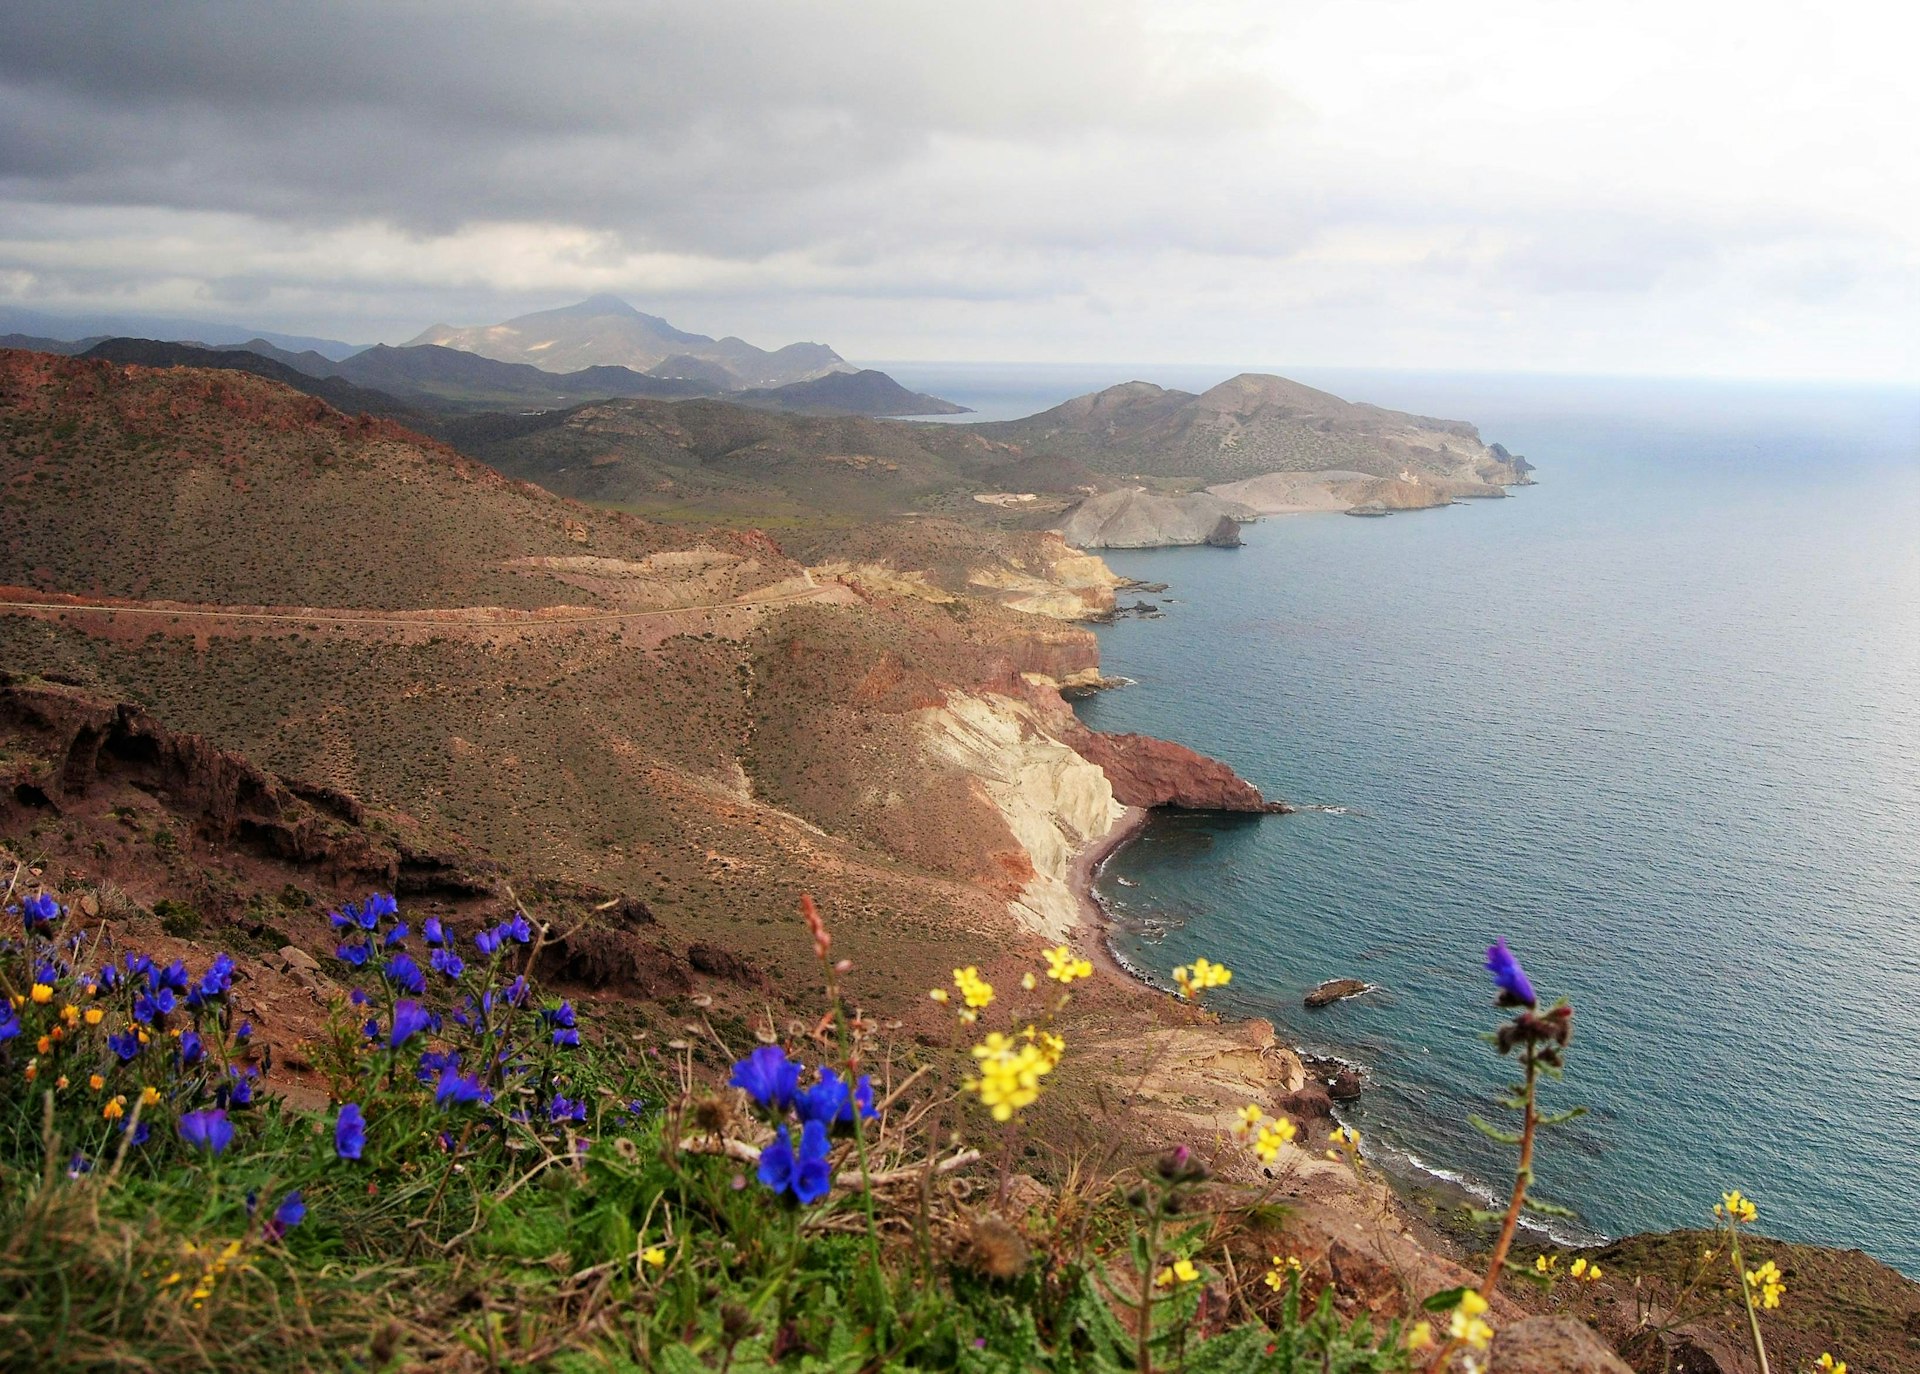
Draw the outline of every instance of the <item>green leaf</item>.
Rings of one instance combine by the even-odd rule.
[[[1556,1126],[1571,1121],[1587,1114],[1588,1107],[1581,1105],[1541,1117],[1539,1122],[1540,1126]]]
[[[1467,1122],[1481,1134],[1498,1143],[1511,1146],[1518,1146],[1521,1142],[1521,1135],[1497,1127],[1476,1114],[1468,1113]]]
[[[1579,1214],[1569,1207],[1547,1201],[1536,1196],[1529,1196],[1526,1204],[1527,1210],[1537,1212],[1543,1215],[1576,1220]]]
[[[1450,1311],[1458,1306],[1469,1289],[1466,1285],[1436,1293],[1422,1303],[1423,1310],[1434,1312]]]

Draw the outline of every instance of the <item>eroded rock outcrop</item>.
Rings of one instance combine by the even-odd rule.
[[[1073,717],[1060,723],[1061,739],[1084,759],[1097,764],[1109,779],[1115,798],[1124,805],[1228,812],[1281,814],[1292,810],[1284,802],[1266,800],[1257,787],[1238,776],[1229,766],[1176,743],[1138,734],[1108,734],[1090,730]]]
[[[1124,812],[1105,771],[1047,731],[1045,719],[1028,702],[1005,696],[954,692],[939,706],[922,710],[918,719],[930,754],[964,769],[992,801],[1032,867],[1011,905],[1015,916],[1030,929],[1050,939],[1064,939],[1082,919],[1082,908],[1070,882],[1073,862],[1080,852],[1112,831]]]
[[[1239,543],[1236,517],[1245,513],[1245,509],[1204,491],[1175,496],[1159,495],[1142,488],[1130,488],[1086,498],[1063,518],[1058,533],[1075,548],[1140,548],[1211,544],[1227,547]]]

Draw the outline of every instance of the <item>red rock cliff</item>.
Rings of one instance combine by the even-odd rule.
[[[1258,813],[1283,813],[1292,809],[1284,803],[1266,800],[1255,786],[1238,776],[1228,765],[1171,742],[1137,734],[1109,734],[1094,732],[1071,717],[1060,726],[1059,739],[1105,772],[1117,800],[1129,806]]]

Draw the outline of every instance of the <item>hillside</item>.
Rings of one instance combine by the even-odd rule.
[[[1020,446],[1036,456],[1057,455],[1113,477],[1147,477],[1205,486],[1276,472],[1342,470],[1389,478],[1410,470],[1479,489],[1524,478],[1524,459],[1507,461],[1482,442],[1473,425],[1360,405],[1279,377],[1245,373],[1199,395],[1132,381],[1078,398],[1029,418],[978,426],[983,435]]]
[[[697,360],[720,367],[732,381],[729,389],[778,387],[852,369],[830,348],[816,343],[796,343],[768,352],[731,336],[720,340],[680,330],[658,317],[644,314],[616,297],[601,295],[568,307],[526,314],[495,325],[460,328],[436,324],[408,342],[409,346],[441,345],[509,363],[527,363],[558,373],[611,364],[643,372],[668,361]]]
[[[210,349],[190,344],[128,338],[104,339],[76,356],[148,367],[189,367],[248,372],[318,398],[346,414],[366,413],[418,428],[433,421],[390,393],[338,378],[325,370],[314,372],[286,361],[313,359],[326,368],[332,366],[317,353],[293,354],[259,341],[237,349]]]
[[[855,372],[839,372],[773,389],[756,388],[735,392],[728,398],[747,405],[769,405],[779,409],[803,413],[849,413],[876,417],[899,416],[948,415],[967,413],[969,408],[922,393],[912,392],[881,371],[868,369]]]
[[[90,595],[261,605],[411,607],[476,604],[529,607],[582,596],[541,571],[508,567],[513,559],[581,553],[583,536],[596,552],[634,559],[690,543],[686,536],[614,515],[574,508],[388,421],[344,415],[313,398],[244,371],[179,368],[162,370],[25,352],[0,352],[0,473],[10,497],[0,508],[0,583]]]
[[[570,497],[675,519],[739,519],[784,522],[803,516],[841,521],[898,515],[973,486],[975,475],[1019,456],[1015,450],[979,437],[970,427],[910,426],[859,417],[782,415],[713,400],[665,403],[620,399],[540,416],[475,418],[451,428],[452,443],[506,473]]]

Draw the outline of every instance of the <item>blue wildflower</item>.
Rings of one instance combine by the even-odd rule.
[[[383,968],[383,973],[390,983],[410,993],[418,995],[425,991],[425,975],[411,957],[403,953],[398,954],[387,960]]]
[[[182,1140],[192,1147],[216,1155],[222,1153],[232,1142],[235,1132],[233,1125],[228,1121],[226,1111],[218,1107],[184,1114],[178,1120],[178,1130]]]
[[[356,1161],[361,1159],[366,1137],[366,1124],[360,1105],[353,1103],[342,1104],[337,1118],[334,1135],[334,1146],[337,1157],[343,1160]]]
[[[142,1046],[138,1034],[132,1031],[106,1037],[108,1045],[124,1064],[130,1062],[140,1054]]]
[[[788,1060],[785,1050],[779,1046],[761,1046],[734,1065],[729,1081],[731,1085],[741,1088],[761,1107],[784,1111],[793,1105],[802,1065]]]
[[[827,1194],[831,1185],[831,1176],[828,1162],[829,1144],[826,1127],[821,1121],[807,1121],[803,1126],[797,1167],[792,1183],[792,1192],[802,1204],[811,1204]]]
[[[516,911],[513,917],[500,927],[501,932],[516,943],[524,945],[530,943],[532,939],[531,927],[524,913]]]
[[[409,928],[404,922],[395,926],[382,941],[382,948],[390,948],[404,943],[409,934]]]
[[[789,1129],[784,1123],[776,1127],[773,1140],[761,1150],[756,1175],[762,1184],[775,1193],[783,1193],[790,1187],[797,1165],[792,1147]]]
[[[421,1003],[408,999],[401,999],[395,1002],[392,1031],[388,1039],[388,1048],[397,1048],[428,1027],[432,1020],[431,1015]]]
[[[584,1099],[571,1100],[557,1094],[548,1107],[549,1120],[555,1122],[569,1119],[578,1122],[586,1122],[588,1115],[588,1108]]]
[[[231,980],[236,964],[228,954],[220,953],[215,958],[202,978],[187,995],[187,1004],[191,1007],[196,1007],[229,993]]]
[[[165,989],[181,994],[188,992],[192,981],[183,960],[175,960],[163,970],[157,970],[150,968],[148,973],[150,984],[156,992]]]
[[[464,961],[449,947],[435,947],[431,953],[430,963],[433,970],[451,979],[458,979],[465,971]]]
[[[178,1051],[183,1066],[190,1066],[198,1062],[204,1055],[204,1047],[201,1036],[194,1030],[183,1030],[178,1042]]]
[[[490,1095],[475,1076],[461,1075],[451,1069],[442,1072],[435,1090],[436,1106],[445,1107],[490,1100]]]
[[[500,931],[496,929],[479,931],[474,937],[475,946],[482,955],[492,957],[499,949],[502,941]]]
[[[230,1067],[229,1079],[214,1088],[216,1099],[221,1105],[242,1108],[252,1105],[254,1069],[249,1068]]]
[[[450,940],[443,924],[438,917],[428,916],[423,923],[423,937],[430,946],[443,946],[449,944]]]
[[[351,966],[357,968],[365,966],[372,954],[372,946],[368,943],[344,943],[336,948],[336,957]]]
[[[288,1231],[299,1225],[305,1218],[307,1210],[301,1191],[295,1190],[287,1194],[263,1228],[263,1237],[269,1240],[278,1240]]]
[[[826,1066],[821,1066],[816,1084],[798,1095],[796,1101],[797,1112],[803,1121],[817,1121],[829,1125],[841,1120],[851,1120],[850,1095],[847,1085],[834,1070]]]
[[[77,1180],[92,1170],[92,1163],[83,1152],[75,1150],[70,1157],[67,1175],[71,1180]]]
[[[149,1122],[140,1121],[132,1125],[130,1133],[130,1146],[135,1148],[145,1145],[150,1137],[151,1131]],[[123,1121],[121,1127],[122,1133],[129,1133],[129,1124]]]
[[[168,988],[161,988],[156,992],[142,995],[136,998],[132,1011],[134,1019],[143,1024],[150,1024],[173,1011],[176,1003],[173,991]]]
[[[516,977],[510,982],[505,991],[505,996],[509,1005],[520,1006],[526,999],[531,989],[527,977],[523,974]]]
[[[30,931],[35,925],[54,922],[62,913],[62,908],[50,895],[43,892],[27,898],[21,904],[19,910],[26,928]]]
[[[0,999],[0,1043],[14,1038],[22,1034],[22,1027],[16,1011],[9,1000]]]
[[[1487,949],[1485,965],[1500,990],[1498,1004],[1504,1006],[1523,1006],[1531,1008],[1537,1006],[1537,998],[1527,977],[1517,959],[1507,948],[1503,938]]]
[[[255,1032],[249,1020],[243,1020],[233,1034],[236,1041],[247,1041]]]

